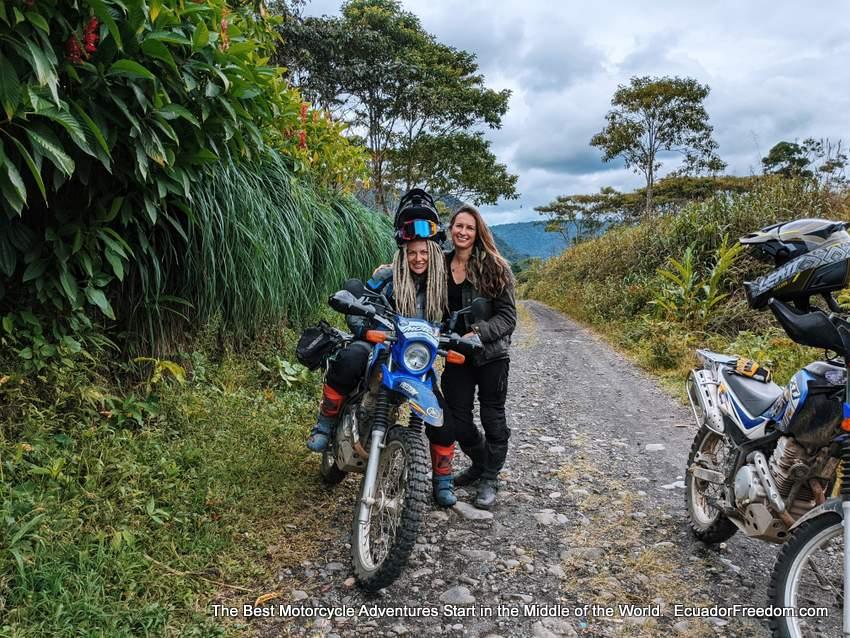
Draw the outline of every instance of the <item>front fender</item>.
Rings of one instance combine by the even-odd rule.
[[[793,530],[805,522],[825,514],[836,514],[843,519],[843,513],[842,500],[839,498],[830,498],[827,501],[811,510],[798,519],[789,530]]]
[[[443,424],[443,412],[429,382],[426,383],[402,373],[395,374],[388,369],[386,365],[382,365],[382,383],[391,390],[401,394],[407,398],[411,408],[426,424],[440,428]]]

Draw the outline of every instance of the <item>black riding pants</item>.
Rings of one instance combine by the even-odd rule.
[[[505,409],[509,369],[509,359],[501,359],[478,366],[470,364],[459,365],[447,364],[442,375],[442,390],[451,413],[455,437],[463,450],[482,466],[482,478],[495,480],[506,459],[510,430],[507,425]],[[480,405],[480,416],[484,437],[474,423],[473,412],[476,388]],[[483,453],[477,452],[483,445]]]
[[[372,347],[368,342],[360,341],[354,341],[342,350],[331,360],[326,377],[326,383],[341,394],[346,395],[355,389],[365,373],[368,360]],[[426,434],[430,442],[440,445],[451,445],[455,440],[455,433],[453,428],[451,414],[447,407],[446,402],[436,383],[433,389],[444,414],[444,421],[443,426],[439,427],[426,426]]]

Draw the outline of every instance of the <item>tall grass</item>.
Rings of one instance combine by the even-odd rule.
[[[201,180],[190,186],[185,255],[176,254],[173,249],[162,251],[159,269],[170,274],[165,292],[147,300],[137,319],[148,322],[147,332],[153,342],[179,340],[187,324],[204,325],[215,317],[221,321],[221,329],[237,339],[252,336],[258,328],[284,319],[291,324],[300,322],[349,277],[366,277],[377,264],[389,261],[393,248],[390,219],[360,205],[353,197],[320,190],[302,178],[295,178],[287,167],[287,160],[275,152],[243,163],[221,162],[209,166]]]
[[[745,253],[724,268],[719,280],[693,281],[693,300],[686,294],[673,294],[664,314],[659,312],[658,300],[670,298],[670,271],[687,260],[689,273],[711,273],[726,236],[733,241],[744,234],[777,222],[814,216],[850,221],[850,199],[847,194],[825,191],[812,180],[766,178],[750,193],[715,197],[703,202],[688,204],[675,214],[648,218],[635,225],[616,227],[598,238],[581,243],[529,271],[521,295],[540,300],[602,331],[621,348],[633,353],[641,364],[655,371],[666,371],[677,379],[688,364],[693,346],[700,344],[720,349],[750,347],[750,340],[739,338],[742,333],[765,334],[775,324],[769,313],[752,311],[747,305],[741,284],[772,268]],[[799,355],[786,356],[792,342],[772,332],[768,343],[775,351],[769,356],[777,362],[798,361]],[[686,306],[700,300],[704,290],[713,300],[708,313],[690,312]],[[684,281],[671,292],[686,290]]]

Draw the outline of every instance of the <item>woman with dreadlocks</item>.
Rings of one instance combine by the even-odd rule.
[[[425,319],[433,323],[442,323],[448,308],[446,262],[439,243],[444,238],[432,198],[422,189],[414,189],[403,196],[395,220],[395,237],[399,248],[395,255],[391,266],[380,266],[366,285],[373,291],[383,293],[398,312],[404,316]],[[372,346],[368,342],[357,340],[338,352],[330,362],[323,391],[323,398],[317,423],[312,430],[307,445],[310,450],[320,452],[325,450],[337,421],[344,397],[356,388],[366,368]],[[454,446],[454,435],[449,418],[439,429],[429,426],[425,429],[431,445],[434,497],[438,504],[448,507],[456,502],[452,486],[451,462]],[[347,322],[354,335],[361,338],[372,326],[369,319],[348,315]],[[447,418],[450,412],[444,408],[444,414]],[[438,400],[443,401],[438,391]]]

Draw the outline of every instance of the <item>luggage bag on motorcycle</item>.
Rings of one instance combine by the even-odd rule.
[[[309,369],[314,370],[324,366],[327,360],[342,343],[343,339],[336,330],[322,319],[317,326],[309,327],[305,329],[296,346],[296,357],[298,361]]]

